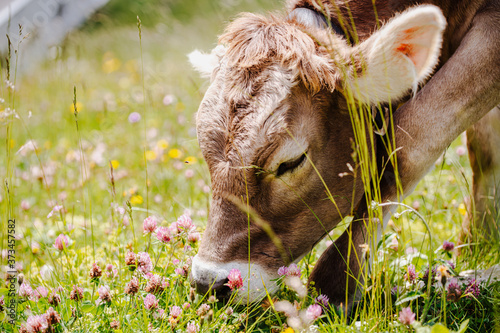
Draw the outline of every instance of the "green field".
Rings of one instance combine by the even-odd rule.
[[[283,283],[280,291],[260,304],[225,304],[207,296],[194,295],[187,278],[191,258],[197,251],[197,232],[203,234],[210,202],[210,177],[197,145],[194,116],[208,83],[190,68],[186,55],[195,49],[207,51],[214,47],[225,25],[240,11],[262,12],[279,8],[281,4],[247,0],[228,0],[215,3],[208,0],[182,1],[113,1],[78,31],[73,32],[36,70],[15,75],[15,69],[3,64],[0,113],[0,173],[3,188],[0,194],[2,267],[0,289],[0,332],[18,332],[21,326],[30,328],[32,332],[265,332],[293,332],[290,319],[272,306],[278,301],[288,301],[301,311],[316,303],[313,295],[299,297],[297,292]],[[462,221],[467,213],[467,198],[471,191],[471,174],[463,137],[459,137],[405,202],[423,216],[429,227],[413,212],[406,211],[394,218],[379,249],[384,258],[367,285],[368,294],[350,319],[334,308],[323,308],[320,318],[302,322],[305,332],[361,332],[398,331],[439,332],[458,331],[461,324],[468,325],[468,332],[490,332],[499,329],[500,283],[466,281],[455,298],[438,283],[430,289],[421,287],[430,254],[436,266],[444,265],[452,276],[465,270],[487,268],[499,262],[498,247],[479,240],[482,245],[471,250],[465,245],[460,256],[442,249],[444,240],[458,244]],[[188,214],[196,227],[191,230],[179,228],[169,241],[162,242],[153,234],[143,233],[143,220],[149,216],[156,216],[158,226],[168,227],[184,214]],[[324,239],[299,265],[304,283],[325,245]],[[401,309],[410,307],[417,314],[415,323],[407,325],[400,318]],[[143,253],[138,267],[125,264],[128,251]],[[15,321],[11,323],[9,289],[16,286]],[[10,283],[7,272],[11,263],[25,284]],[[415,281],[405,277],[410,263],[416,267]],[[15,229],[15,246],[9,248],[8,234]],[[147,271],[157,274],[157,285],[142,273]],[[59,315],[41,318],[52,307]],[[14,47],[23,53],[23,43]],[[137,281],[139,290],[134,290],[132,282]],[[147,255],[153,266],[148,268]]]

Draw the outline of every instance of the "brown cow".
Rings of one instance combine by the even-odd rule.
[[[353,177],[340,177],[353,165],[351,141],[353,134],[346,96],[351,93],[355,100],[369,105],[406,101],[394,114],[395,138],[400,179],[405,195],[409,193],[451,142],[462,132],[474,124],[469,130],[476,200],[493,195],[499,180],[500,153],[497,145],[500,141],[500,110],[496,107],[500,101],[500,0],[415,1],[377,1],[375,14],[372,0],[322,0],[291,0],[287,17],[245,14],[230,24],[211,55],[194,52],[190,57],[195,67],[212,78],[211,84],[200,106],[197,116],[198,140],[211,174],[212,200],[208,223],[197,256],[193,259],[192,280],[202,294],[212,288],[220,295],[229,291],[224,285],[230,268],[238,268],[244,275],[245,291],[238,294],[239,299],[253,301],[276,289],[274,281],[279,267],[301,258],[355,207],[362,216],[367,205],[361,180],[353,183]],[[310,277],[316,287],[334,303],[345,302],[347,272],[357,278],[359,270],[361,251],[358,245],[366,242],[365,223],[352,223],[351,227],[323,254]],[[384,177],[381,185],[383,200],[397,200],[397,192],[393,177]],[[358,289],[354,279],[350,277],[348,294],[354,295]],[[493,215],[493,211],[481,206],[485,214]],[[272,240],[266,226],[272,229]],[[497,195],[492,203],[500,203]],[[352,252],[347,263],[347,252]]]

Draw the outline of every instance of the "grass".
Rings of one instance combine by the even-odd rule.
[[[0,88],[0,95],[4,100],[0,114],[2,148],[0,155],[3,190],[0,194],[2,221],[15,218],[15,223],[2,223],[1,236],[2,266],[13,263],[19,281],[15,320],[11,324],[8,310],[10,281],[3,278],[0,291],[6,304],[0,314],[1,331],[15,332],[51,307],[60,315],[59,323],[46,331],[63,332],[126,332],[190,330],[229,332],[235,331],[290,332],[293,318],[275,309],[292,304],[303,312],[316,302],[315,295],[305,296],[284,282],[276,295],[249,307],[237,304],[224,304],[209,296],[195,295],[186,278],[191,258],[197,251],[197,232],[203,232],[209,206],[210,178],[197,146],[193,117],[207,85],[189,67],[185,55],[195,48],[210,50],[228,19],[241,10],[263,11],[269,4],[240,1],[213,2],[196,0],[195,12],[181,0],[163,6],[158,2],[129,2],[129,7],[113,2],[81,30],[71,34],[55,56],[35,71],[15,77],[13,69],[2,68],[2,79],[11,81]],[[470,332],[492,331],[499,312],[499,283],[482,283],[474,294],[466,281],[459,295],[449,299],[439,283],[432,286],[430,292],[418,287],[429,282],[424,277],[429,255],[434,254],[433,266],[447,265],[451,274],[499,262],[494,250],[484,256],[466,251],[460,258],[440,248],[445,240],[457,243],[466,209],[465,199],[470,193],[470,170],[466,155],[462,154],[464,142],[459,138],[406,202],[428,222],[429,232],[416,213],[408,211],[393,219],[378,250],[383,254],[382,269],[367,282],[369,291],[349,320],[336,308],[323,308],[321,317],[308,329],[328,332],[361,331],[425,331],[418,322],[405,326],[398,318],[402,308],[410,307],[421,323],[438,330],[437,322],[456,332],[465,322]],[[162,242],[153,234],[143,232],[143,220],[154,215],[158,225],[170,228],[171,240]],[[326,244],[323,240],[299,265],[303,283]],[[147,271],[147,255],[152,259],[152,271],[160,277],[157,285],[138,271]],[[185,214],[189,215],[196,227],[177,227],[174,223]],[[125,260],[128,252],[141,253],[142,263]],[[16,245],[10,249],[8,231],[15,229]],[[415,268],[415,279],[405,278],[410,262]],[[158,303],[155,310],[155,301],[145,304],[147,294],[154,294]],[[138,12],[142,21],[140,41],[136,16]],[[138,292],[129,284],[135,276],[138,284]],[[17,112],[8,116],[9,108]],[[100,268],[91,270],[95,262]]]

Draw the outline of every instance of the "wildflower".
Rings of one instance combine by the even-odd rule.
[[[418,250],[414,247],[410,247],[412,246],[408,247],[405,251],[406,254],[408,255],[417,254],[418,252]]]
[[[155,295],[151,294],[148,294],[144,299],[144,305],[147,310],[154,309],[158,307],[158,300],[157,300]]]
[[[1,296],[0,299],[0,312],[3,312],[5,308],[5,300],[4,296]]]
[[[188,241],[194,243],[198,242],[199,241],[201,237],[199,232],[195,231],[193,231],[188,234]]]
[[[108,278],[115,278],[118,274],[118,270],[111,264],[107,264],[106,267],[106,274]]]
[[[278,270],[278,274],[279,276],[283,276],[287,275],[288,269],[289,268],[285,266],[281,266]]]
[[[34,241],[32,241],[31,246],[31,250],[33,254],[38,254],[40,252],[41,248],[40,244],[38,242]]]
[[[403,308],[399,314],[399,321],[404,325],[411,325],[415,320],[415,315],[412,311],[410,307],[405,307],[407,308]]]
[[[72,290],[70,294],[70,299],[74,300],[75,301],[79,301],[83,299],[83,289],[80,287],[76,285],[74,285]]]
[[[144,201],[143,197],[141,195],[135,194],[137,195],[133,195],[130,199],[130,203],[133,205],[139,205],[143,203]]]
[[[284,300],[286,301],[279,301],[274,303],[274,308],[275,306],[276,311],[286,313],[284,314],[288,317],[297,317],[298,313],[297,309],[293,306],[293,304],[288,301]]]
[[[146,218],[145,218],[143,222],[143,228],[144,234],[149,234],[155,231],[156,230],[157,222],[155,217],[154,216],[150,216]]]
[[[167,141],[164,139],[160,139],[157,143],[156,145],[158,149],[163,150],[167,149],[169,145]]]
[[[31,298],[34,296],[34,292],[32,288],[28,282],[22,282],[20,285],[18,292],[20,298]]]
[[[138,270],[144,274],[148,273],[153,269],[153,265],[150,257],[148,253],[146,252],[139,252],[137,256],[138,256],[137,263]]]
[[[136,123],[140,121],[141,119],[141,115],[137,112],[132,112],[131,114],[130,112],[128,119],[129,123]]]
[[[135,268],[137,265],[136,259],[136,255],[134,252],[130,251],[126,254],[125,259],[125,264],[130,267],[128,268],[131,270],[135,270]]]
[[[34,290],[34,296],[35,296],[39,299],[43,297],[47,297],[48,293],[48,289],[47,288],[43,286],[40,286]]]
[[[53,247],[60,251],[63,251],[67,246],[69,242],[68,237],[63,234],[60,234],[56,239],[54,243]]]
[[[156,152],[151,150],[149,150],[145,152],[145,156],[146,160],[151,161],[152,161],[156,160],[158,156]]]
[[[397,252],[399,248],[399,244],[397,238],[398,237],[393,237],[391,240],[391,244],[390,242],[389,248],[396,252]]]
[[[449,284],[447,288],[447,300],[450,301],[457,302],[460,298],[462,294],[461,289],[456,280],[457,279],[452,279]]]
[[[243,286],[243,282],[240,271],[237,269],[232,269],[229,274],[228,277],[229,282],[224,285],[226,285],[232,290],[241,288]]]
[[[317,303],[322,305],[323,307],[328,308],[329,300],[328,296],[321,294],[315,300]]]
[[[54,290],[51,295],[48,298],[48,303],[54,306],[55,307],[57,307],[60,302],[61,302],[61,298],[59,294],[57,294]]]
[[[300,298],[304,298],[307,294],[307,290],[298,276],[287,276],[285,279],[285,283],[288,287],[296,292]]]
[[[110,328],[114,330],[115,330],[119,329],[120,325],[120,324],[117,320],[113,320],[110,324]]]
[[[171,239],[171,235],[169,229],[166,227],[160,227],[156,229],[156,236],[159,241],[163,243],[168,243]]]
[[[447,285],[446,284],[446,280],[449,276],[448,269],[446,266],[442,265],[441,265],[437,268],[438,276],[435,278],[439,281],[440,281],[443,286]]]
[[[99,298],[102,302],[107,303],[111,302],[111,297],[109,288],[106,286],[102,286],[98,288]]]
[[[429,277],[429,269],[428,267],[424,273],[422,280],[427,284]],[[436,267],[433,267],[431,273],[431,280],[434,280],[435,276],[436,278],[437,271]]]
[[[166,106],[168,106],[174,103],[176,99],[176,97],[175,96],[171,94],[168,94],[164,96],[163,100],[163,104]]]
[[[406,274],[404,275],[404,279],[408,281],[409,283],[413,283],[416,279],[417,275],[416,274],[415,266],[413,264],[409,264],[407,267]]]
[[[209,305],[205,303],[201,304],[196,313],[197,313],[198,316],[204,316],[210,309],[210,305]]]
[[[465,216],[467,213],[467,209],[465,204],[464,203],[460,203],[459,207],[458,205],[458,210],[461,215]]]
[[[307,308],[306,313],[307,318],[314,322],[316,320],[321,316],[322,312],[322,307],[318,304],[312,304]]]
[[[183,268],[179,267],[174,270],[175,274],[179,275],[179,276],[183,277],[187,275],[187,273]]]
[[[466,298],[470,298],[475,297],[477,298],[480,294],[479,284],[475,278],[471,279],[466,288],[464,292],[466,297]]]
[[[101,275],[102,277],[102,272],[101,268],[96,264],[98,263],[93,263],[90,271],[89,274],[90,277],[92,282],[97,282],[97,281]]]
[[[170,309],[170,316],[172,316],[174,318],[178,318],[182,313],[182,309],[178,306],[172,306]]]
[[[61,316],[52,308],[54,307],[50,307],[46,312],[45,315],[44,315],[47,321],[49,327],[51,327],[57,325],[61,320]]]
[[[186,327],[186,332],[189,333],[198,333],[199,331],[199,325],[192,321],[188,323]]]
[[[149,279],[147,284],[145,288],[145,291],[149,293],[161,293],[167,287],[167,283],[164,278],[157,274],[153,274]]]
[[[27,331],[31,333],[45,332],[48,328],[49,326],[45,315],[38,315],[34,316],[31,316],[27,319],[26,326]]]
[[[191,304],[187,302],[184,302],[182,306],[183,310],[187,311],[191,306]]]
[[[139,288],[139,283],[137,277],[134,276],[129,283],[126,284],[124,292],[127,294],[131,295],[135,295],[138,292]]]
[[[233,313],[234,312],[232,307],[228,307],[225,312],[227,316],[231,316]]]
[[[301,275],[301,271],[299,267],[294,263],[293,262],[290,266],[289,264],[286,274],[288,276],[293,276],[300,277]]]
[[[22,200],[21,203],[21,209],[25,211],[29,210],[30,208],[31,207],[29,202],[25,200]]]
[[[28,333],[28,331],[25,325],[21,324],[20,328],[18,332],[19,333]]]
[[[183,154],[181,150],[174,148],[169,150],[168,155],[169,157],[175,159],[179,159],[181,158]]]
[[[461,145],[457,147],[455,152],[458,156],[462,156],[466,154],[467,152],[467,148],[463,145]]]
[[[55,206],[54,206],[52,210],[47,216],[47,218],[51,218],[54,214],[62,210],[63,208],[63,206],[61,205],[57,205]]]
[[[180,216],[177,221],[177,227],[179,232],[184,231],[189,231],[193,228],[195,227],[191,219],[188,214],[184,214]]]
[[[442,247],[443,250],[447,252],[449,252],[453,250],[454,248],[454,243],[448,241],[444,241]]]

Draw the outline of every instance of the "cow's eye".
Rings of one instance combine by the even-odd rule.
[[[292,171],[298,167],[304,162],[306,158],[306,154],[302,154],[301,156],[293,160],[288,161],[280,164],[277,170],[276,174],[277,178],[288,172]]]

